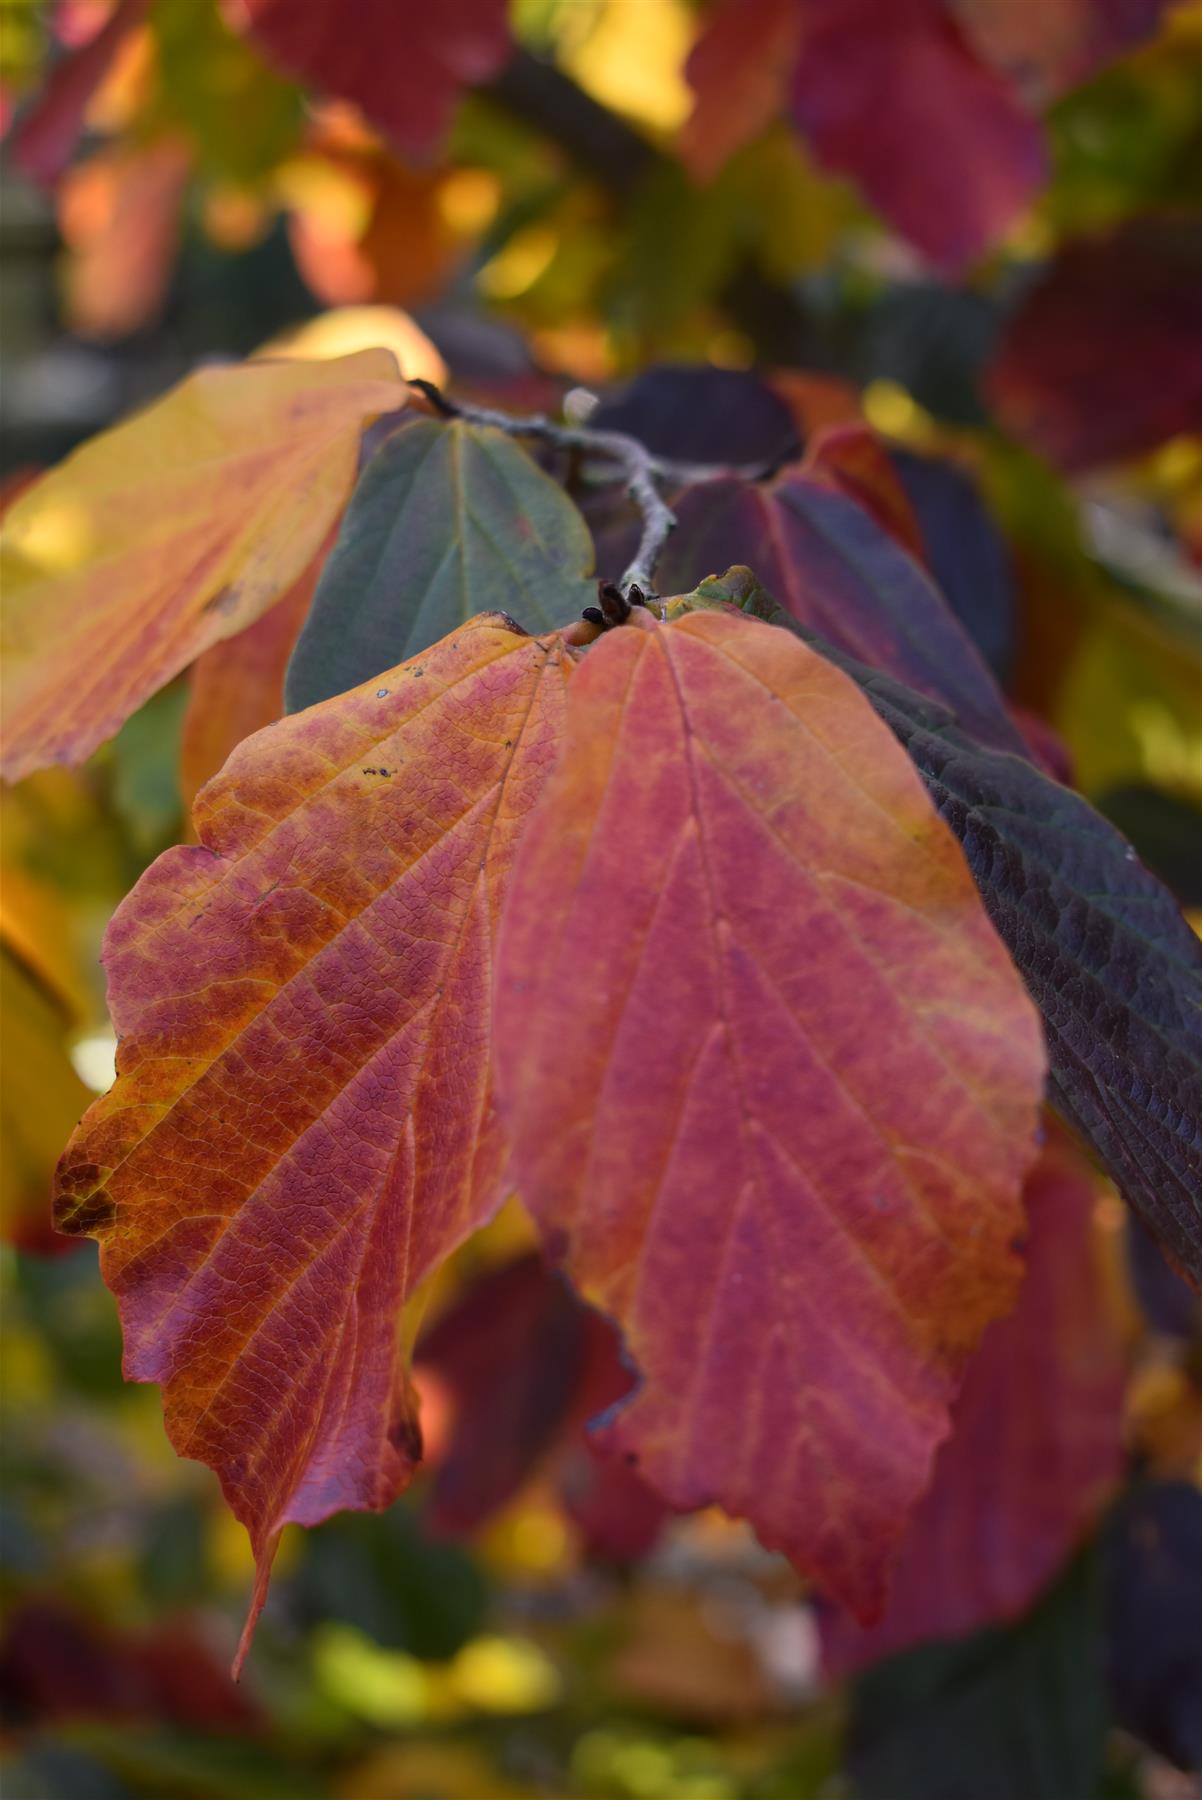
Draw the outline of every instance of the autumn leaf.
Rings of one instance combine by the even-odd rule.
[[[352,499],[289,667],[286,682],[287,705],[291,712],[364,681],[376,670],[419,652],[478,612],[503,607],[531,632],[567,625],[595,598],[595,585],[586,579],[593,558],[587,528],[570,500],[521,448],[495,429],[415,418],[374,455]]]
[[[678,523],[658,568],[663,592],[686,593],[707,576],[736,564],[750,565],[786,613],[856,659],[881,668],[925,693],[952,706],[983,742],[1021,753],[1024,743],[1008,716],[1002,696],[981,655],[920,561],[899,540],[915,531],[902,503],[885,508],[879,471],[872,481],[873,511],[864,507],[867,457],[859,462],[859,491],[853,498],[850,469],[832,467],[832,441],[820,437],[804,462],[787,465],[773,480],[759,483],[728,476],[686,487],[673,501]],[[892,512],[893,530],[882,529],[881,512]]]
[[[190,809],[202,785],[218,772],[236,745],[285,714],[284,679],[295,644],[309,611],[331,540],[327,542],[287,594],[245,631],[212,646],[197,659],[190,673],[189,694],[180,740],[180,791],[185,807]]]
[[[800,26],[789,94],[790,111],[821,164],[834,173],[850,176],[889,223],[941,268],[957,271],[997,239],[1039,189],[1046,171],[1041,129],[1003,77],[975,53],[945,0],[794,0]],[[732,148],[737,139],[723,115],[731,65],[701,40],[689,64],[699,101],[688,132],[693,146],[702,144],[712,128]],[[743,49],[737,67],[754,69],[755,43],[741,24],[744,0],[726,0],[709,30]],[[787,22],[780,6],[756,1],[775,45]],[[762,119],[762,94],[757,86],[748,122],[754,131]]]
[[[352,29],[338,0],[229,0],[228,16],[249,33],[263,52],[282,69],[328,95],[352,101],[405,154],[419,158],[438,146],[463,87],[483,81],[499,71],[510,50],[506,0],[453,0],[434,10],[416,0],[363,0],[356,10]]]
[[[1077,470],[1146,453],[1176,435],[1202,430],[1202,348],[1197,327],[1202,311],[1202,251],[1195,217],[1183,213],[1136,217],[1112,231],[1064,243],[1007,325],[988,377],[990,395],[1005,426],[1063,468]]]
[[[344,503],[355,477],[360,433],[366,420],[404,405],[406,393],[389,352],[371,351],[329,362],[261,362],[200,370],[149,408],[89,441],[19,497],[4,524],[5,777],[13,780],[50,762],[80,762],[149,696],[209,646],[247,627],[290,588],[311,561]]]
[[[397,1309],[418,1280],[490,1211],[500,1194],[501,1146],[490,1097],[490,939],[520,829],[556,750],[569,654],[558,639],[531,639],[494,614],[473,621],[425,655],[324,706],[269,728],[239,747],[196,804],[199,847],[176,847],[157,860],[113,918],[103,952],[119,1046],[117,1085],[85,1117],[59,1165],[59,1229],[101,1237],[103,1274],[121,1305],[127,1377],[163,1383],[167,1428],[175,1448],[216,1468],[231,1506],[250,1531],[259,1573],[242,1653],[264,1595],[275,1543],[285,1522],[315,1523],[339,1508],[383,1508],[406,1485],[421,1448],[415,1410],[396,1350]]]
[[[1126,1359],[1118,1311],[1092,1224],[1101,1183],[1063,1128],[1055,1131],[1027,1181],[1025,1199],[1030,1223],[1026,1271],[1017,1309],[988,1327],[952,1410],[952,1433],[938,1451],[933,1478],[906,1531],[883,1620],[866,1631],[840,1612],[823,1619],[826,1665],[841,1674],[925,1641],[959,1637],[1025,1612],[1086,1538],[1117,1485],[1123,1465],[1123,1410]]]
[[[1037,1018],[980,907],[961,856],[908,766],[845,677],[783,633],[732,615],[687,615],[664,627],[639,610],[587,652],[572,687],[563,758],[520,848],[498,947],[496,1023],[499,1101],[510,1128],[518,1188],[583,1296],[618,1322],[643,1381],[606,1436],[674,1507],[720,1503],[865,1616],[881,1605],[889,1556],[927,1477],[964,1361],[988,1321],[1012,1302],[1019,1278],[1020,1182],[1030,1160],[1044,1063]]]
[[[770,600],[744,569],[749,584],[743,605],[800,635],[852,676],[914,761],[940,814],[961,842],[987,911],[1042,1014],[1048,1044],[1050,1094],[1059,1111],[1091,1144],[1119,1188],[1178,1265],[1202,1288],[1202,947],[1167,888],[1140,863],[1132,846],[1087,802],[1024,759],[997,752],[975,741],[947,710],[814,636]],[[730,570],[722,580],[702,587],[729,600],[738,592],[740,571]]]
[[[106,147],[67,172],[58,197],[59,223],[68,253],[64,282],[67,316],[73,329],[86,337],[119,338],[151,323],[160,313],[171,283],[182,227],[182,207],[192,165],[189,149],[179,138],[165,137],[147,145]]]
[[[126,41],[144,23],[151,0],[118,0],[95,34],[63,55],[52,70],[41,92],[23,113],[11,135],[11,154],[16,165],[27,178],[51,187],[66,169],[82,130],[90,102]]]
[[[489,1271],[470,1285],[420,1339],[414,1358],[418,1374],[433,1372],[452,1409],[449,1442],[434,1477],[431,1514],[436,1529],[455,1533],[470,1533],[488,1520],[521,1489],[560,1432],[577,1389],[584,1360],[587,1314],[565,1283],[552,1277],[538,1254],[529,1254]]]

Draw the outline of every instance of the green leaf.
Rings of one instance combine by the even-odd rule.
[[[1140,863],[1132,846],[1086,802],[1019,757],[985,748],[962,730],[951,711],[834,649],[779,609],[747,570],[732,569],[680,604],[733,604],[795,633],[851,675],[912,757],[940,814],[959,838],[982,899],[1042,1015],[1048,1043],[1051,1099],[1092,1146],[1120,1189],[1175,1260],[1202,1286],[1202,948],[1167,889]]]
[[[1106,1722],[1101,1643],[1101,1613],[1096,1573],[1090,1557],[1080,1558],[1039,1606],[1013,1627],[991,1630],[960,1641],[929,1646],[882,1662],[855,1686],[849,1737],[849,1768],[855,1800],[1042,1800],[1094,1800],[1101,1774]]]
[[[533,634],[569,623],[595,596],[591,582],[592,548],[587,526],[570,500],[516,443],[499,432],[455,421],[446,424],[422,419],[403,427],[375,454],[355,491],[289,666],[285,686],[286,709],[292,713],[351,688],[421,652],[478,613],[502,610]]]

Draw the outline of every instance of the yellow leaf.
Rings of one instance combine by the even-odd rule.
[[[21,495],[6,518],[2,547],[6,731],[3,773],[12,780],[51,762],[80,762],[149,696],[211,644],[245,629],[289,589],[311,561],[347,498],[355,476],[360,433],[365,422],[406,402],[391,353],[380,348],[330,362],[261,362],[201,370],[141,413],[90,441]]]

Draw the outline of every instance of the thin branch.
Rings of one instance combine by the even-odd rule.
[[[421,392],[440,416],[498,429],[508,435],[533,438],[562,448],[580,450],[612,462],[642,518],[642,529],[636,553],[617,585],[623,596],[629,596],[633,588],[654,596],[654,569],[677,520],[661,493],[659,483],[681,485],[717,478],[762,479],[774,472],[775,465],[731,466],[696,464],[657,457],[636,438],[624,432],[560,423],[543,414],[514,416],[495,409],[449,400],[434,384],[418,379],[407,384]]]

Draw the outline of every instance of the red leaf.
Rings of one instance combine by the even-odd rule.
[[[557,748],[568,654],[559,640],[521,636],[499,615],[482,615],[412,662],[267,729],[239,747],[196,802],[200,846],[169,850],[146,874],[112,919],[104,948],[112,1017],[120,1039],[117,1085],[87,1113],[59,1164],[59,1229],[102,1238],[102,1273],[121,1304],[127,1377],[163,1383],[167,1429],[175,1448],[216,1468],[231,1506],[250,1532],[259,1570],[243,1655],[284,1523],[314,1524],[340,1508],[383,1508],[406,1486],[421,1450],[415,1407],[397,1352],[397,1309],[418,1280],[489,1213],[500,1194],[502,1146],[490,1098],[490,939],[519,833]]]
[[[99,31],[81,46],[68,52],[56,63],[40,93],[21,114],[10,138],[12,159],[25,176],[44,185],[53,186],[68,165],[82,129],[88,105],[125,40],[146,17],[150,0],[119,0]]]
[[[906,758],[847,679],[785,632],[726,613],[691,613],[664,627],[639,611],[589,649],[572,683],[564,755],[521,845],[497,949],[497,1078],[521,1192],[584,1297],[616,1320],[643,1381],[605,1436],[674,1508],[719,1503],[865,1615],[880,1606],[891,1548],[926,1481],[964,1358],[1016,1291],[1020,1180],[1030,1157],[1044,1062],[1037,1018],[983,912],[965,864]]]
[[[989,377],[990,395],[1004,424],[1066,470],[1085,469],[1152,450],[1173,436],[1202,429],[1202,240],[1195,217],[1182,215],[1149,215],[1129,220],[1110,233],[1067,244],[1058,252],[1008,326]]]
[[[1173,0],[951,0],[962,27],[984,59],[1007,74],[1033,104],[1041,104],[1091,75],[1096,69],[1154,36]]]
[[[487,80],[501,68],[510,51],[506,0],[444,0],[435,8],[415,0],[363,0],[351,10],[336,0],[226,0],[233,22],[247,28],[266,54],[284,70],[329,95],[356,102],[368,119],[405,152],[419,157],[438,147],[463,87]]]
[[[414,1358],[419,1368],[432,1369],[448,1392],[453,1412],[448,1449],[434,1477],[432,1521],[436,1528],[465,1534],[475,1530],[504,1506],[531,1475],[569,1418],[584,1368],[587,1314],[565,1284],[552,1276],[535,1253],[489,1272],[471,1285],[423,1337]]]
[[[952,270],[961,268],[996,240],[1039,189],[1046,174],[1042,132],[1003,77],[974,53],[944,0],[794,0],[794,31],[801,44],[791,81],[791,107],[798,125],[827,169],[852,178],[883,217],[936,264]],[[790,21],[783,7],[768,0],[726,0],[688,64],[699,101],[687,137],[694,165],[709,169],[768,120],[775,94],[763,67],[770,57],[782,66]],[[728,113],[727,86],[733,86],[733,105]]]
[[[750,483],[731,478],[695,485],[672,499],[679,523],[661,560],[660,577],[666,591],[688,591],[709,573],[740,564],[750,566],[783,609],[838,648],[951,706],[974,736],[995,748],[1022,751],[1022,740],[1007,716],[1001,695],[980,654],[923,567],[896,540],[908,526],[889,532],[848,492],[851,484],[845,467],[836,475],[830,460],[790,466],[769,483]],[[884,502],[873,495],[878,516]]]
[[[100,1628],[81,1614],[56,1602],[29,1600],[17,1607],[8,1619],[0,1655],[0,1693],[7,1714],[32,1723],[86,1718],[174,1724],[208,1731],[245,1732],[261,1724],[257,1709],[236,1689],[206,1647],[182,1621],[151,1632],[117,1634]]]
[[[861,424],[847,423],[822,430],[808,447],[805,469],[811,478],[854,500],[887,532],[917,561],[925,564],[925,548],[919,522],[887,450],[875,432]]]
[[[875,209],[934,263],[950,270],[960,269],[1000,237],[1042,185],[1047,172],[1041,132],[998,74],[976,58],[941,0],[803,0],[804,37],[793,85],[793,113],[821,162],[833,171],[853,177]]]
[[[433,1480],[432,1525],[460,1535],[476,1531],[511,1500],[540,1467],[560,1485],[567,1509],[592,1552],[626,1561],[644,1553],[655,1540],[667,1509],[621,1459],[601,1452],[589,1441],[588,1426],[629,1391],[634,1376],[621,1360],[619,1341],[610,1323],[581,1304],[564,1281],[553,1276],[539,1255],[528,1255],[485,1274],[471,1284],[421,1339],[415,1356],[416,1372],[432,1371],[451,1403],[450,1437]]]
[[[1064,1133],[1057,1132],[1027,1181],[1026,1198],[1031,1225],[1026,1275],[1016,1311],[988,1328],[953,1409],[953,1434],[938,1452],[932,1484],[915,1513],[900,1554],[884,1618],[868,1631],[844,1614],[832,1613],[822,1621],[826,1660],[840,1675],[927,1640],[962,1636],[1025,1611],[1095,1523],[1121,1472],[1124,1353],[1113,1300],[1108,1293],[1091,1227],[1099,1181]]]

